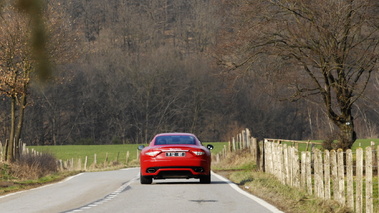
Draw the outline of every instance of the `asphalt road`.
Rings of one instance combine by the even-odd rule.
[[[11,194],[0,197],[0,212],[15,213],[30,213],[79,212],[101,213],[106,212],[118,213],[153,212],[163,212],[167,213],[176,212],[216,212],[220,213],[243,212],[255,212],[259,213],[272,212],[280,212],[279,210],[262,200],[245,192],[229,181],[216,174],[212,174],[212,180],[211,184],[200,184],[198,179],[193,179],[185,180],[179,179],[156,180],[150,185],[141,185],[139,182],[139,168],[132,168],[114,171],[98,172],[88,172],[77,175],[58,183],[52,184],[34,189]]]

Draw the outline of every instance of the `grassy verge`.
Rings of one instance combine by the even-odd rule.
[[[0,196],[5,194],[33,188],[38,187],[43,185],[60,181],[67,177],[77,174],[79,172],[55,172],[43,175],[42,177],[35,177],[34,175],[31,177],[26,177],[22,173],[22,178],[16,173],[13,167],[15,167],[14,165],[4,164],[0,164]]]
[[[226,177],[238,185],[243,189],[263,199],[277,207],[281,210],[287,213],[327,213],[331,212],[344,213],[351,212],[348,209],[333,201],[326,201],[309,195],[302,190],[283,185],[272,175],[258,171],[252,162],[254,161],[251,157],[249,153],[241,151],[230,155],[226,158],[219,162],[215,162],[212,169],[216,172]]]

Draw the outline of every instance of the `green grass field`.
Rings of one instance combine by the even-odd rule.
[[[352,148],[354,150],[359,147],[365,148],[366,147],[371,145],[371,142],[374,142],[375,146],[378,146],[379,144],[379,139],[358,139],[354,144]]]
[[[102,163],[106,161],[111,162],[117,161],[121,163],[126,164],[127,161],[126,156],[129,151],[129,157],[128,162],[130,162],[137,159],[137,154],[138,152],[137,147],[141,144],[125,144],[123,145],[74,145],[52,146],[28,146],[29,150],[33,149],[39,152],[45,152],[49,153],[53,155],[58,159],[60,159],[64,161],[73,159],[75,160],[82,159],[83,163],[86,156],[88,159],[88,165],[91,165],[94,161],[94,157],[96,153],[97,163]],[[353,150],[359,147],[363,148],[371,145],[371,140],[376,144],[374,145],[379,145],[379,139],[358,139],[353,146]],[[227,142],[204,142],[203,145],[212,144],[214,147],[211,154],[216,154],[222,151]],[[299,144],[299,150],[303,152],[306,148],[306,144]],[[316,148],[321,148],[321,146],[317,144]],[[291,145],[291,142],[286,144]],[[321,141],[314,141],[317,142],[323,142]]]
[[[363,148],[364,148],[371,145],[371,142],[374,142],[374,145],[377,146],[379,145],[379,139],[359,139],[353,144],[352,149],[353,151],[360,147]],[[307,148],[307,144],[298,144],[298,147],[299,151],[305,151]],[[323,143],[322,142],[324,141],[320,140],[311,140],[311,142]],[[315,148],[322,149],[322,145],[317,144],[317,145],[314,146]],[[291,145],[294,143],[288,142],[281,142],[284,144]],[[310,146],[309,144],[308,151],[310,151]]]
[[[126,163],[126,155],[129,150],[129,162],[137,158],[137,150],[138,144],[127,144],[125,145],[75,145],[53,146],[28,146],[29,150],[33,149],[39,152],[49,153],[55,156],[56,158],[64,161],[74,159],[74,161],[81,159],[83,163],[86,156],[88,159],[88,165],[91,165],[94,161],[96,155],[97,163],[101,163],[105,162],[106,158],[108,157],[107,161],[110,162],[117,161],[121,163]]]
[[[27,148],[30,150],[34,150],[45,153],[49,153],[55,156],[56,158],[64,161],[74,159],[75,163],[79,158],[83,163],[86,156],[88,159],[88,165],[93,164],[96,153],[97,164],[105,162],[118,162],[123,164],[127,164],[126,156],[129,151],[129,155],[128,164],[134,160],[134,162],[137,158],[137,153],[139,152],[137,148],[140,144],[126,144],[124,145],[74,145],[52,146],[28,146]],[[221,151],[226,143],[227,142],[218,142],[206,143],[206,141],[203,145],[211,144],[215,147],[211,152],[215,154]]]

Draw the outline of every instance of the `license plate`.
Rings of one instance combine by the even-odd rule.
[[[185,156],[185,152],[166,152],[166,156],[169,157],[184,157]]]

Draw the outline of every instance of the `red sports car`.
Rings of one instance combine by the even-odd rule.
[[[214,149],[212,145],[204,147],[199,140],[194,134],[186,133],[163,133],[155,136],[146,148],[142,145],[138,148],[142,150],[140,156],[140,180],[141,184],[151,184],[153,179],[184,178],[188,179],[191,178],[199,178],[201,183],[211,183],[211,156],[210,149]]]

